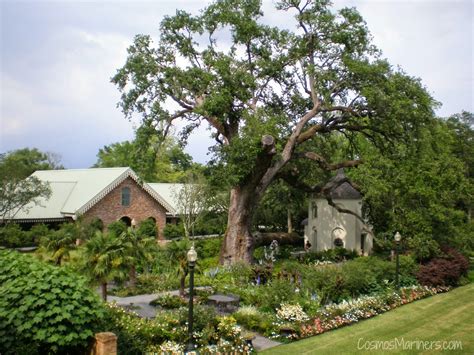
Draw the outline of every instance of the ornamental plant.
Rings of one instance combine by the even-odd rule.
[[[456,250],[451,248],[443,248],[444,255],[442,257],[433,259],[428,263],[421,266],[416,276],[419,282],[424,285],[431,286],[458,286],[459,280],[462,276],[466,276],[469,268],[469,263],[466,257]]]
[[[308,320],[309,318],[300,305],[298,304],[293,305],[289,304],[282,304],[278,310],[277,308],[276,316],[278,320],[282,321],[299,322],[303,322]]]
[[[30,354],[64,352],[75,353],[85,351],[104,314],[103,308],[97,295],[88,287],[85,279],[65,269],[46,264],[37,260],[31,256],[9,251],[0,251],[0,353],[7,354],[26,353]]]
[[[449,287],[442,287],[432,288],[423,286],[402,287],[399,293],[393,291],[372,296],[363,296],[356,299],[346,300],[337,304],[330,304],[323,307],[317,312],[316,316],[304,322],[297,320],[291,321],[291,317],[280,315],[279,319],[287,320],[286,329],[293,329],[292,334],[279,334],[275,333],[272,337],[282,340],[303,338],[315,335],[350,324],[372,317],[400,306],[435,294],[448,291]],[[282,312],[283,304],[281,309],[276,311],[286,315],[292,312]]]

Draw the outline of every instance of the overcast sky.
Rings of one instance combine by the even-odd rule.
[[[24,147],[35,147],[60,154],[65,168],[86,168],[95,163],[98,150],[105,145],[133,138],[133,123],[127,121],[116,107],[119,97],[118,91],[109,79],[126,60],[126,49],[131,43],[135,34],[142,33],[158,37],[158,24],[164,15],[173,15],[178,8],[194,12],[203,7],[205,1],[183,0],[143,2],[133,1],[18,1],[0,0],[0,86],[0,153]],[[444,105],[436,112],[440,116],[445,116],[465,110],[473,112],[474,21],[472,0],[414,0],[408,1],[364,0],[335,1],[336,6],[356,6],[365,19],[377,45],[391,64],[401,66],[409,75],[419,77],[432,95]],[[203,127],[192,136],[187,151],[199,162],[207,161],[208,133]],[[275,14],[272,1],[264,1],[265,14],[271,23],[284,25],[285,17]]]

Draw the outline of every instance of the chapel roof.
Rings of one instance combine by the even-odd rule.
[[[332,199],[362,199],[362,194],[349,183],[345,182],[330,190],[329,195]],[[343,167],[342,169],[338,169],[337,173],[334,177],[330,179],[329,183],[335,182],[338,180],[345,179],[346,177]]]

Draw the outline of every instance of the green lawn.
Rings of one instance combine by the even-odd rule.
[[[391,354],[425,354],[438,352],[461,354],[474,354],[474,284],[470,284],[449,292],[431,297],[412,303],[359,323],[289,344],[275,347],[261,353],[264,354],[338,354],[367,353],[378,354],[382,353]],[[451,341],[462,341],[462,350],[455,351],[451,350],[440,351],[435,349],[437,345],[443,346],[443,342]],[[425,345],[425,350],[416,348],[416,341],[421,342],[432,342],[432,350],[428,350],[430,345]],[[388,347],[397,346],[397,350],[383,349],[383,346]],[[402,342],[404,342],[405,347],[412,346],[412,350],[403,347]],[[375,342],[385,342],[382,346]],[[373,348],[378,346],[377,351]]]

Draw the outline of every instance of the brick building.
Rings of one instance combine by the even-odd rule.
[[[32,175],[43,181],[48,182],[52,190],[52,194],[49,199],[43,199],[39,205],[29,204],[12,218],[17,223],[57,223],[77,220],[81,215],[84,221],[91,221],[97,218],[101,220],[104,226],[121,219],[130,226],[133,219],[138,223],[146,219],[154,219],[160,236],[167,221],[174,221],[177,217],[176,196],[182,184],[150,184],[140,181],[139,177],[129,168],[97,168],[95,169],[80,169],[37,171]]]

